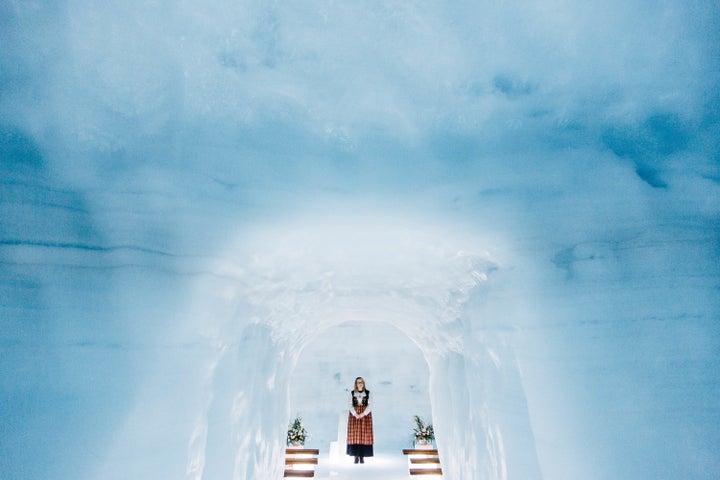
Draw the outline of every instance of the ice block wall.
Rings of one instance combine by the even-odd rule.
[[[5,479],[279,478],[286,425],[294,413],[293,385],[316,340],[348,325],[371,329],[381,323],[415,346],[427,372],[426,398],[448,479],[714,479],[720,469],[718,422],[720,414],[719,235],[718,6],[702,1],[633,2],[351,2],[173,1],[0,1],[0,471]]]

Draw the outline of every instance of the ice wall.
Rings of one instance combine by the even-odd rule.
[[[448,479],[714,479],[717,475],[720,413],[719,238],[718,6],[704,1],[631,2],[351,2],[165,1],[5,1],[0,5],[0,470],[7,479],[278,478],[295,366],[312,340],[346,322],[365,326],[379,321],[405,334],[428,362],[428,395]]]

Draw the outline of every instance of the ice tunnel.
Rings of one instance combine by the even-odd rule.
[[[278,239],[264,232],[244,244],[228,264],[215,267],[222,281],[213,283],[209,310],[220,332],[230,328],[236,334],[216,339],[230,346],[211,362],[225,377],[212,378],[213,385],[236,385],[223,396],[212,390],[213,399],[200,416],[196,431],[203,431],[204,439],[193,445],[191,461],[196,478],[274,478],[282,476],[283,439],[290,413],[288,393],[292,372],[303,349],[320,333],[345,322],[368,323],[384,322],[397,328],[418,347],[429,368],[429,392],[438,443],[442,448],[447,478],[507,478],[508,462],[514,474],[529,478],[540,478],[527,407],[513,350],[483,328],[483,319],[466,307],[469,299],[500,265],[478,245],[461,245],[455,232],[358,222],[349,226],[312,223],[296,230],[289,226]],[[220,428],[208,426],[213,410],[233,412],[233,421]],[[406,429],[411,413],[404,417],[384,420]],[[210,450],[225,443],[226,456]],[[405,403],[407,394],[397,393],[393,400]],[[359,361],[357,367],[366,369],[372,363]],[[381,376],[381,367],[365,374]],[[378,345],[365,353],[375,356]]]
[[[297,389],[314,389],[316,379],[341,396],[351,375],[364,375],[385,405],[379,405],[379,448],[398,450],[413,407],[433,418],[446,480],[716,480],[720,471],[720,87],[720,5],[705,0],[515,1],[406,1],[124,0],[0,0],[0,479],[5,480],[271,480],[280,479],[286,422],[309,404],[300,402]],[[394,354],[419,365],[412,382],[378,360]],[[353,345],[378,355],[361,373]],[[344,351],[352,367],[330,369]],[[333,426],[314,427],[325,443]]]

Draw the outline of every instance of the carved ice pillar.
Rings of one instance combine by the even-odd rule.
[[[251,324],[244,329],[237,345],[232,347],[218,366],[214,381],[212,406],[208,414],[207,468],[202,478],[226,478],[236,480],[252,480],[262,478],[282,478],[288,410],[288,379],[291,368],[288,353],[274,341],[270,327],[260,324]]]
[[[451,351],[434,354],[428,357],[430,372],[430,392],[434,423],[444,476],[448,480],[535,480],[541,478],[525,396],[511,348],[488,347],[467,339],[464,353]]]
[[[447,480],[458,480],[487,479],[488,461],[483,451],[476,448],[478,443],[482,443],[483,433],[486,429],[477,404],[482,402],[482,398],[472,398],[468,383],[468,374],[464,356],[456,352],[448,352],[444,354],[434,354],[428,358],[430,377],[429,387],[437,445],[440,450],[441,459],[444,476]]]
[[[536,451],[535,438],[530,421],[525,392],[511,340],[507,337],[514,333],[489,333],[484,334],[482,343],[478,342],[472,350],[477,353],[474,357],[481,368],[473,368],[469,380],[473,398],[481,398],[482,415],[484,419],[484,438],[477,448],[483,448],[488,459],[489,473],[487,478],[502,480],[542,480]],[[482,372],[482,378],[474,378],[476,372]]]

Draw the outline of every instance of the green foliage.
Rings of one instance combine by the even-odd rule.
[[[290,423],[287,435],[287,445],[297,444],[304,445],[305,441],[309,438],[309,434],[302,424],[302,418],[298,416]]]
[[[434,430],[432,424],[425,425],[423,421],[419,416],[415,415],[413,418],[416,424],[413,430],[414,432],[415,439],[418,440],[432,441],[435,439]]]

